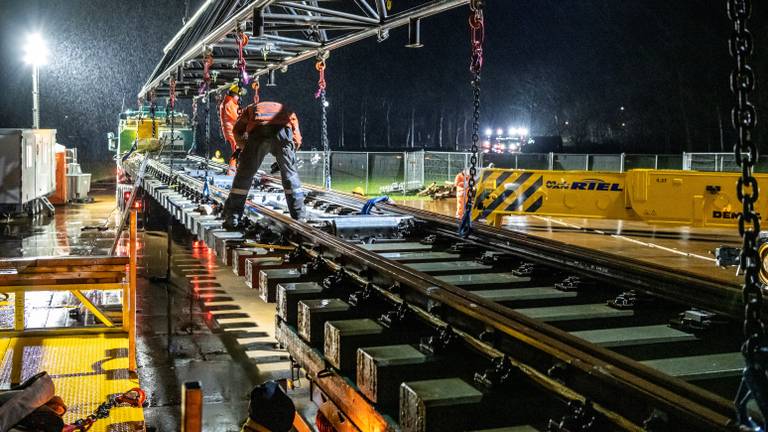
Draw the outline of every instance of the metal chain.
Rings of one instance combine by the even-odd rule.
[[[122,394],[114,396],[109,396],[107,400],[99,405],[93,413],[84,418],[77,420],[71,424],[64,427],[63,432],[83,432],[88,431],[97,420],[108,418],[110,414],[111,409],[119,405],[127,405],[133,407],[142,407],[146,399],[146,394],[141,388],[134,388]]]
[[[150,116],[152,132],[152,137],[153,139],[157,138],[156,112],[156,108],[155,95],[153,90],[150,94]]]
[[[169,115],[167,115],[166,119],[170,118],[170,143],[171,155],[170,164],[171,176],[173,175],[173,168],[175,153],[175,147],[174,149],[175,141],[174,133],[175,131],[175,112],[176,90],[176,79],[173,75],[170,79],[169,90],[169,106],[170,108]],[[170,187],[173,187],[173,177],[171,177]]]
[[[323,172],[325,181],[325,186],[327,190],[331,190],[330,155],[330,149],[328,137],[327,114],[326,86],[325,75],[327,52],[318,56],[318,60],[316,64],[316,68],[319,74],[318,87],[315,97],[320,99],[321,105],[321,142],[323,150],[324,158]]]
[[[238,59],[237,63],[239,72],[239,85],[247,85],[250,81],[250,77],[247,72],[247,63],[244,54],[244,48],[248,45],[249,41],[248,35],[243,32],[238,25],[238,29],[235,34],[235,38],[237,42],[238,48]]]
[[[758,184],[753,174],[753,168],[758,158],[757,146],[752,139],[752,133],[757,122],[756,111],[749,98],[755,87],[755,76],[751,67],[748,63],[753,51],[753,38],[747,26],[751,13],[751,0],[727,0],[727,12],[732,24],[732,33],[729,43],[730,53],[734,60],[734,67],[730,76],[731,89],[736,98],[736,105],[732,111],[732,121],[737,137],[734,147],[735,160],[742,170],[742,174],[737,183],[737,196],[742,204],[742,211],[738,218],[738,231],[743,240],[740,258],[740,269],[744,271],[743,301],[745,305],[743,329],[745,338],[742,348],[746,366],[742,380],[742,384],[736,399],[737,411],[740,423],[755,426],[747,413],[746,402],[753,396],[763,414],[767,414],[768,402],[765,397],[768,390],[765,366],[766,357],[765,328],[760,315],[763,302],[759,274],[761,263],[757,248],[758,237],[760,232],[760,219],[754,208],[758,198]]]
[[[473,107],[470,166],[469,171],[469,178],[467,182],[467,199],[462,219],[459,225],[459,235],[468,236],[471,231],[472,210],[476,193],[476,183],[478,156],[478,145],[480,138],[479,131],[480,127],[481,91],[481,74],[483,62],[484,22],[483,9],[484,5],[482,0],[471,0],[470,5],[470,12],[469,23],[472,46],[470,69],[472,75],[471,84],[473,96]]]
[[[205,107],[204,109],[205,121],[205,142],[206,146],[205,167],[205,181],[203,191],[203,202],[208,204],[210,196],[208,184],[209,184],[209,167],[210,157],[211,125],[210,110],[211,98],[210,94],[207,94],[203,102]]]
[[[210,89],[211,78],[212,80],[210,68],[213,64],[213,55],[210,50],[206,50],[203,60],[203,78],[198,94],[202,96]]]
[[[191,121],[192,127],[192,143],[190,148],[188,154],[190,154],[197,151],[197,142],[198,110],[198,102],[197,98],[192,98],[192,117]]]

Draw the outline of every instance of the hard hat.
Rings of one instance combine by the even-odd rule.
[[[244,96],[246,94],[246,90],[243,88],[241,88],[238,84],[234,84],[229,88],[229,92],[234,95]]]
[[[352,191],[353,194],[361,195],[365,195],[363,188],[359,186],[356,186]]]

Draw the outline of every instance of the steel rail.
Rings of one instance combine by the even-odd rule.
[[[619,257],[604,252],[573,245],[524,233],[498,228],[483,224],[475,224],[475,235],[470,239],[487,243],[489,239],[493,239],[492,245],[507,251],[544,264],[563,267],[631,289],[640,289],[674,302],[692,304],[734,318],[742,318],[743,308],[740,287],[737,283],[728,284],[716,279],[694,274],[681,269],[671,270],[660,265],[626,257]],[[388,204],[379,204],[381,208],[395,213],[411,215],[446,228],[446,235],[452,235],[457,223],[454,218],[419,209]],[[363,204],[365,200],[353,195],[334,191],[334,197],[343,196],[347,199]],[[328,193],[324,189],[306,184],[306,188],[320,195]],[[272,181],[279,185],[279,179],[271,177]]]
[[[730,427],[732,408],[728,401],[683,381],[669,377],[618,354],[576,338],[552,326],[542,323],[427,275],[404,267],[339,239],[318,229],[293,220],[284,215],[250,202],[252,209],[268,219],[275,221],[301,236],[340,253],[347,259],[351,259],[418,292],[422,295],[445,305],[465,316],[494,328],[536,351],[558,360],[583,373],[589,380],[580,384],[584,393],[600,391],[600,383],[621,394],[633,394],[653,407],[662,409],[700,430],[722,430]],[[221,200],[227,191],[216,190]],[[608,401],[621,404],[621,400]]]

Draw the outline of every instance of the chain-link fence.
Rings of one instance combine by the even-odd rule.
[[[331,152],[331,176],[333,189],[367,195],[408,195],[434,182],[438,184],[452,183],[459,172],[468,167],[470,154],[465,152],[441,152],[425,151],[403,152],[339,152]],[[622,172],[633,169],[658,169],[738,172],[733,153],[637,154],[575,154],[545,153],[497,154],[480,154],[480,164],[483,168],[491,165],[496,168],[550,170],[565,170]],[[303,182],[319,186],[324,186],[323,155],[322,151],[299,151],[297,157],[299,174]],[[768,172],[768,156],[760,157],[755,172]],[[268,173],[275,160],[272,155],[267,155],[260,169]]]

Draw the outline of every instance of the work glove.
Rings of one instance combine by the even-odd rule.
[[[230,158],[230,161],[237,161],[242,151],[242,149],[241,148],[237,148],[232,154]]]

